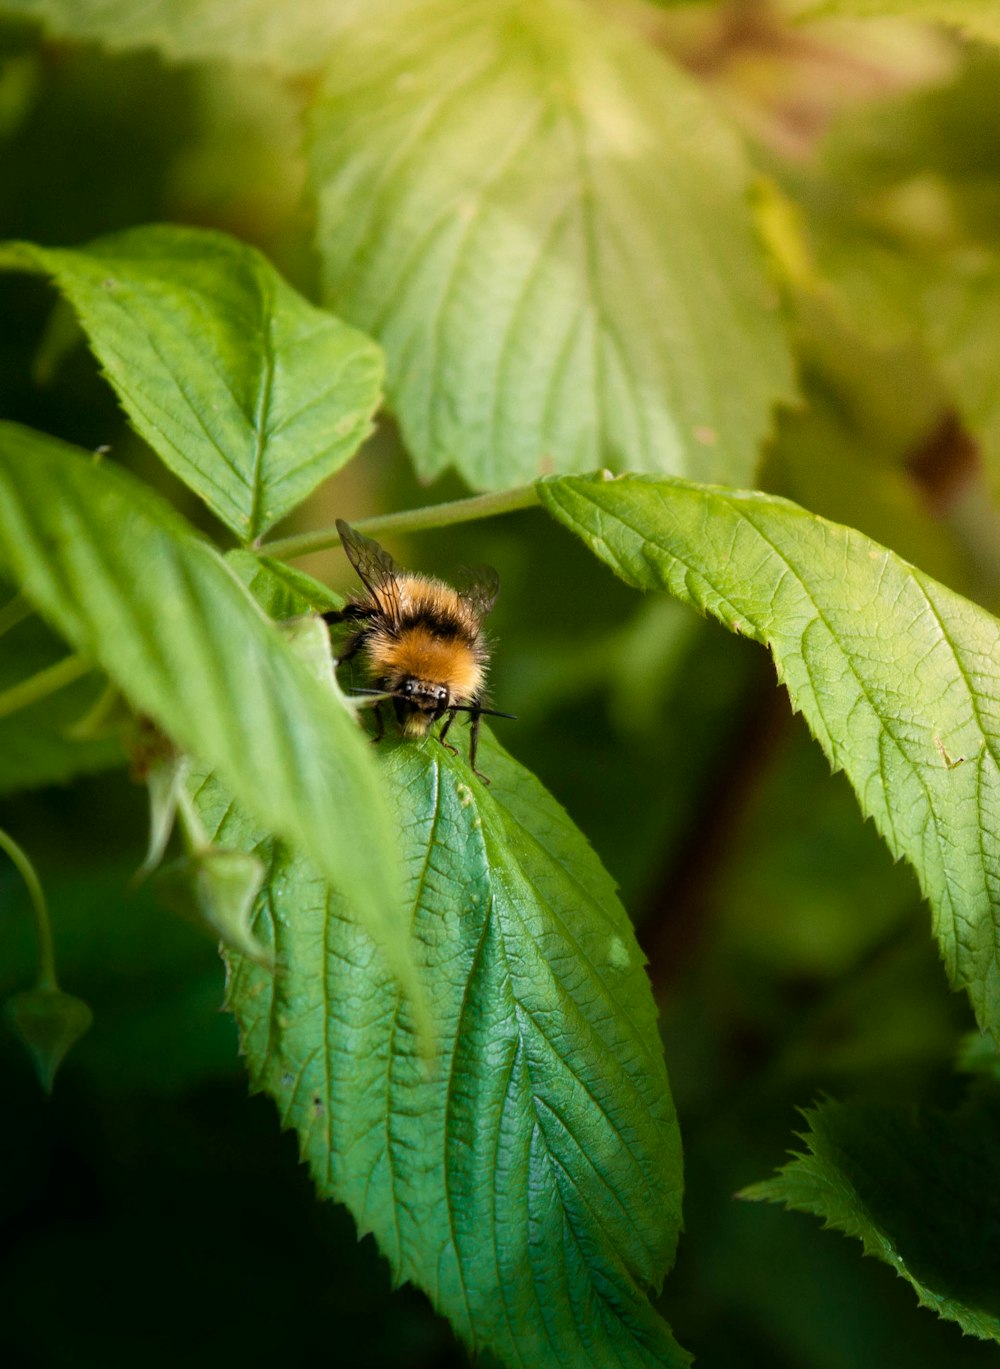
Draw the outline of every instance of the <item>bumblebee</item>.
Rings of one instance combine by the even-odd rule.
[[[379,544],[338,519],[336,526],[346,553],[364,587],[364,594],[354,595],[343,609],[322,614],[328,624],[349,624],[355,629],[338,661],[338,666],[360,654],[371,688],[355,692],[381,696],[374,706],[378,741],[385,731],[381,705],[386,697],[391,700],[401,734],[415,738],[425,736],[435,722],[446,719],[437,737],[453,754],[457,750],[444,740],[458,712],[470,714],[470,764],[480,780],[490,782],[475,767],[481,715],[512,717],[483,706],[489,647],[481,625],[494,606],[499,590],[498,572],[487,566],[470,571],[458,590],[439,580],[401,570]]]

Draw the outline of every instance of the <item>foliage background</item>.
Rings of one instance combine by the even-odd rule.
[[[399,559],[430,569],[486,560],[502,573],[493,697],[521,719],[503,739],[568,808],[618,882],[650,960],[686,1151],[686,1235],[661,1305],[679,1340],[706,1366],[961,1366],[993,1363],[997,1352],[920,1310],[904,1282],[811,1218],[731,1198],[780,1164],[804,1106],[823,1094],[949,1105],[962,1093],[952,1064],[973,1018],[963,998],[949,993],[912,872],[892,860],[779,692],[765,654],[671,602],[626,590],[578,544],[533,513],[398,543]],[[0,724],[0,820],[34,855],[50,894],[63,982],[95,1006],[97,1020],[45,1104],[17,1044],[0,1037],[6,1103],[0,1174],[0,1357],[12,1365],[174,1363],[331,1354],[371,1366],[461,1366],[467,1356],[417,1292],[390,1290],[387,1267],[342,1210],[318,1204],[268,1101],[248,1097],[214,947],[126,885],[145,842],[145,797],[96,750],[93,775],[17,795],[17,718]],[[762,183],[760,220],[790,289],[785,304],[809,407],[783,413],[764,468],[768,487],[867,532],[994,610],[1000,576],[995,509],[969,431],[989,468],[996,412],[989,383],[963,388],[994,363],[996,340],[961,337],[978,364],[964,366],[946,322],[995,287],[992,256],[997,188],[997,57],[921,25],[790,24],[756,7],[695,7],[642,16],[751,139]],[[143,222],[170,220],[222,228],[260,246],[307,295],[321,290],[296,116],[305,88],[223,63],[167,64],[158,57],[42,38],[34,26],[7,17],[0,28],[0,236],[64,245]],[[0,412],[89,448],[102,446],[165,491],[197,523],[205,514],[133,435],[42,280],[0,274]],[[310,526],[461,494],[453,475],[421,488],[388,421],[362,456],[322,490],[307,512]],[[0,997],[31,979],[25,894],[7,864],[0,866]],[[40,665],[62,650],[34,624],[22,625]],[[83,681],[65,702],[67,719],[82,712],[94,690]],[[343,564],[323,555],[306,566],[345,585]],[[785,193],[800,204],[808,251],[788,218]],[[836,280],[837,308],[815,281]]]

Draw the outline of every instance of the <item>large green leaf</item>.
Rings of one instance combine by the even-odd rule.
[[[151,716],[177,744],[220,773],[234,795],[263,825],[305,849],[403,964],[408,954],[406,929],[401,926],[396,844],[367,741],[330,683],[324,686],[298,658],[216,552],[152,492],[109,463],[96,463],[71,447],[10,423],[0,425],[0,562],[57,630],[78,648],[92,655],[138,709]]]
[[[174,59],[217,58],[271,66],[281,70],[311,70],[322,64],[340,28],[362,10],[369,12],[375,7],[390,11],[407,0],[284,0],[279,4],[272,0],[0,0],[0,13],[38,19],[57,36],[97,40],[112,49],[151,47]]]
[[[77,312],[92,346],[134,426],[164,460],[243,541],[252,541],[300,502],[319,482],[348,461],[371,430],[371,416],[380,398],[382,359],[376,344],[293,291],[258,252],[222,234],[164,225],[135,229],[71,251],[18,243],[0,248],[0,265],[49,273]]]
[[[968,988],[980,1025],[1000,1037],[1000,621],[856,531],[824,520],[789,502],[762,494],[697,486],[678,480],[590,477],[541,482],[541,501],[628,582],[644,588],[663,588],[769,648],[795,708],[801,711],[835,767],[844,770],[893,853],[911,861],[933,909],[935,930],[953,984]]]
[[[797,1155],[771,1179],[745,1189],[743,1197],[777,1202],[824,1218],[826,1224],[862,1240],[865,1252],[888,1263],[915,1288],[921,1304],[960,1324],[966,1333],[1000,1342],[1000,1118],[1000,1097],[995,1088],[981,1087],[954,1113],[926,1110],[919,1113],[867,1103],[846,1104],[829,1101],[806,1112],[808,1154]]]
[[[423,1287],[465,1340],[515,1366],[680,1365],[687,1361],[645,1296],[671,1262],[680,1222],[681,1156],[653,1001],[633,932],[608,876],[568,817],[534,779],[487,738],[480,757],[493,782],[488,789],[431,737],[422,745],[387,738],[378,752],[403,839],[415,947],[432,1012],[436,1052],[430,1061],[419,1052],[411,1012],[374,954],[370,937],[307,863],[254,833],[210,777],[197,792],[203,818],[217,841],[264,855],[269,874],[254,930],[281,966],[276,978],[250,961],[231,956],[230,1004],[237,1016],[253,1083],[276,1098],[284,1124],[295,1128],[320,1191],[348,1204],[362,1233],[374,1232],[396,1275]]]
[[[342,34],[312,118],[312,173],[319,204],[319,241],[330,298],[347,318],[377,335],[387,351],[390,397],[422,474],[432,477],[451,464],[478,487],[510,485],[548,471],[580,471],[603,465],[748,481],[775,402],[791,391],[789,356],[745,203],[749,176],[738,146],[695,83],[628,32],[572,0],[425,0],[400,19],[360,23]]]

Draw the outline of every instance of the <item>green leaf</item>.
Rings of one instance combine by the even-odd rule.
[[[284,1124],[295,1129],[320,1191],[350,1206],[361,1233],[374,1232],[396,1275],[424,1288],[470,1346],[492,1350],[510,1365],[680,1365],[688,1362],[643,1291],[658,1284],[672,1258],[680,1222],[681,1155],[650,989],[632,930],[605,871],[565,814],[537,782],[487,737],[480,758],[493,783],[488,789],[432,738],[421,745],[387,738],[378,751],[403,838],[415,945],[431,1005],[436,1053],[429,1061],[418,1050],[411,1011],[373,953],[372,940],[307,863],[255,834],[209,778],[196,794],[202,818],[215,840],[258,852],[269,868],[255,930],[283,967],[277,979],[248,962],[231,959],[230,994],[254,1085],[276,1098]]]
[[[310,0],[218,0],[121,0],[1,0],[0,13],[42,20],[48,30],[59,36],[98,40],[114,50],[150,46],[175,59],[218,58],[270,66],[283,70],[309,70],[321,66],[340,28],[362,10],[369,13],[373,7],[391,12],[406,0],[331,0],[323,5]]]
[[[227,554],[226,561],[248,588],[255,599],[269,617],[275,620],[286,620],[304,614],[342,608],[344,600],[328,587],[304,572],[275,559],[243,550],[234,550]]]
[[[1000,1342],[1000,1124],[1000,1095],[995,1088],[979,1088],[956,1112],[902,1110],[870,1103],[827,1102],[806,1111],[808,1154],[798,1155],[771,1179],[745,1188],[740,1197],[782,1203],[789,1208],[822,1216],[826,1224],[861,1240],[865,1251],[890,1265],[915,1288],[921,1304],[960,1324],[966,1333]]]
[[[92,346],[134,427],[162,458],[243,541],[253,541],[305,498],[319,482],[346,463],[371,430],[371,417],[380,397],[382,358],[373,342],[293,291],[258,252],[222,234],[162,225],[137,229],[102,239],[75,251],[16,243],[0,248],[0,265],[48,273],[76,310]]]
[[[898,18],[941,23],[955,28],[965,37],[1000,43],[1000,14],[992,0],[786,0],[787,7],[797,18],[814,19],[837,15],[852,18]]]
[[[312,122],[312,175],[319,203],[319,240],[330,298],[344,315],[379,338],[387,352],[389,395],[421,474],[430,478],[452,464],[476,487],[506,487],[548,471],[580,471],[604,465],[738,481],[750,479],[775,401],[791,394],[789,355],[745,204],[749,175],[738,146],[696,84],[624,29],[571,0],[429,0],[399,19],[355,25],[338,42]]]
[[[236,799],[264,826],[308,850],[324,874],[353,903],[402,968],[410,956],[400,911],[394,836],[367,740],[333,687],[318,682],[265,617],[219,555],[153,492],[107,462],[97,464],[65,444],[11,424],[0,425],[0,560],[54,626],[77,647],[90,652],[138,709],[149,714],[175,743],[218,772]]]
[[[12,1028],[29,1053],[44,1091],[51,1094],[57,1070],[70,1049],[92,1027],[93,1015],[87,1003],[58,989],[36,988],[15,994],[5,1003],[5,1012]]]
[[[642,477],[542,481],[538,488],[544,505],[629,583],[645,588],[663,588],[770,649],[794,708],[802,713],[835,768],[843,770],[893,853],[911,861],[934,913],[934,928],[953,984],[967,988],[981,1026],[1000,1036],[1000,622],[853,529],[825,521],[780,498]]]

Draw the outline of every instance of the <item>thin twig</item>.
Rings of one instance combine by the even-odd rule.
[[[535,485],[525,485],[511,490],[477,496],[359,520],[351,525],[370,536],[382,536],[421,531],[487,518],[532,507],[539,503]],[[263,542],[254,549],[260,554],[288,560],[340,545],[340,537],[335,527]]]

